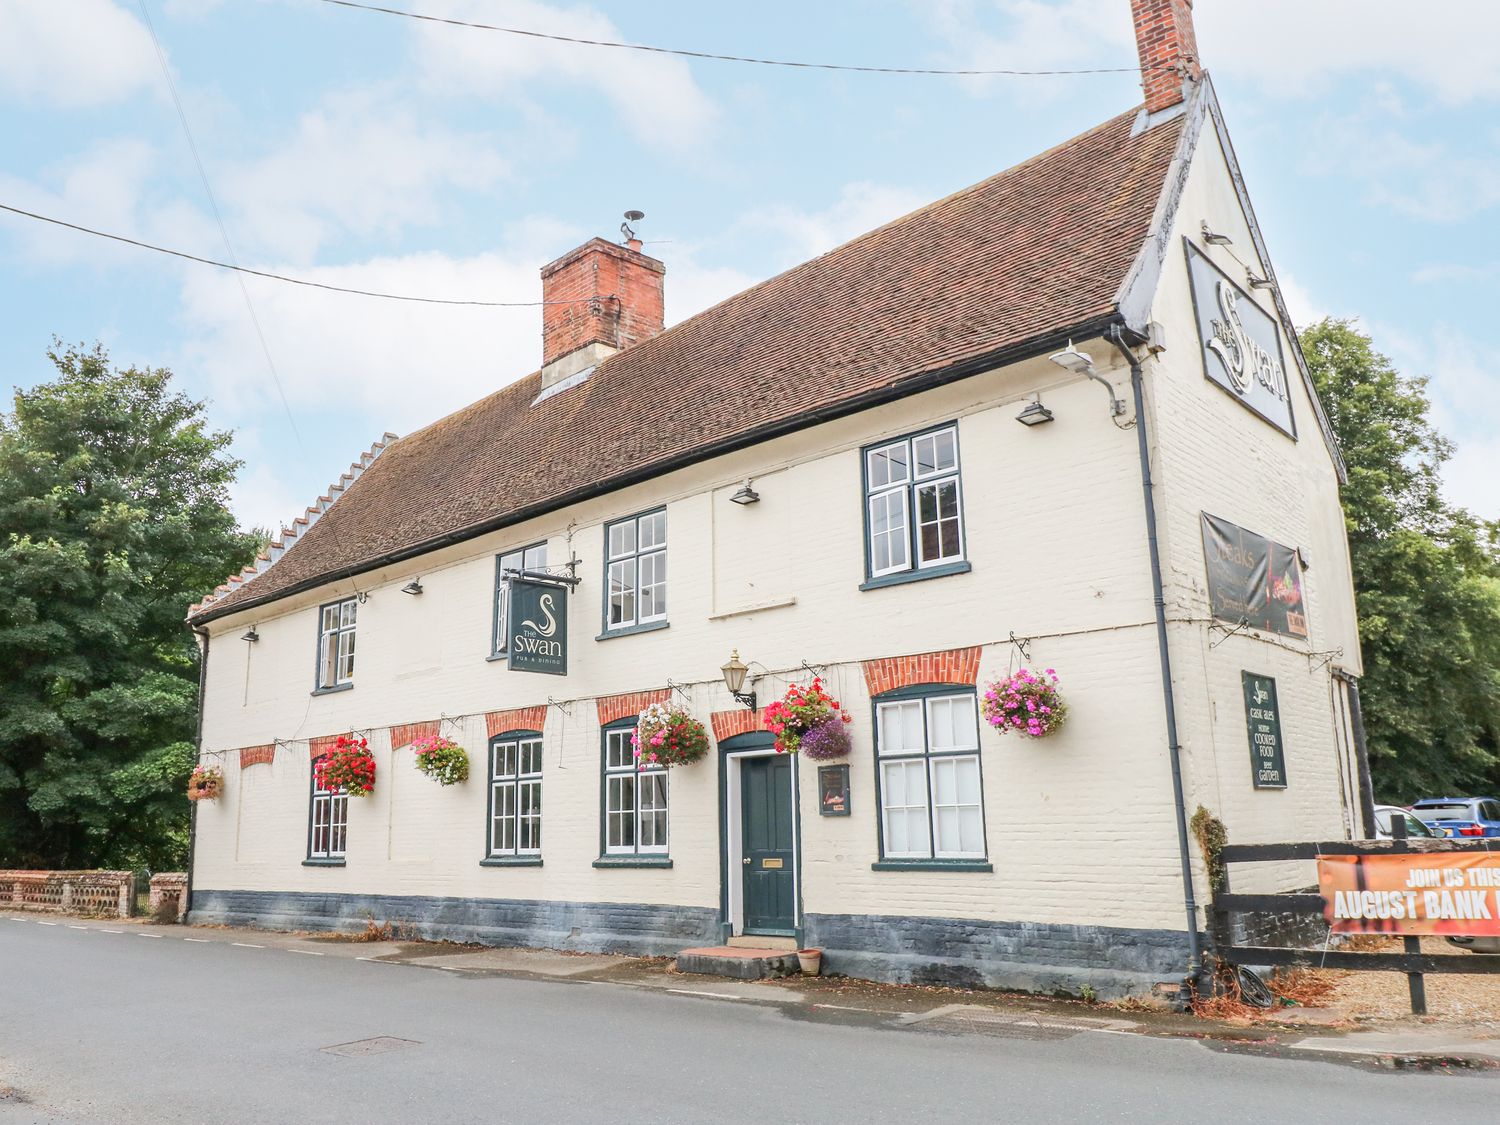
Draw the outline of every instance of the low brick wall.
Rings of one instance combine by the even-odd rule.
[[[187,911],[187,873],[159,873],[151,876],[149,888],[149,907],[153,916],[157,915],[161,908],[164,900],[169,898],[175,900],[177,922],[183,922]]]
[[[28,910],[98,916],[128,917],[132,913],[135,896],[135,875],[125,871],[76,871],[0,870],[0,908]]]

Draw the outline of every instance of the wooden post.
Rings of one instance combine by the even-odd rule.
[[[1411,1012],[1418,1016],[1427,1014],[1424,976],[1419,972],[1407,972]],[[1391,820],[1393,843],[1393,852],[1406,853],[1411,850],[1407,842],[1408,828],[1404,816],[1392,815]],[[1403,938],[1403,949],[1408,954],[1421,954],[1420,938],[1409,935]]]

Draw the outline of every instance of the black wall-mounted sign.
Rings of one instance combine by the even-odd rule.
[[[1287,782],[1279,707],[1274,678],[1242,671],[1242,676],[1252,768],[1252,780],[1255,788],[1286,789]]]
[[[558,585],[512,578],[509,583],[510,601],[507,619],[509,663],[510,669],[566,676],[568,643],[567,624],[567,590]]]
[[[1236,625],[1244,622],[1253,628],[1307,639],[1308,625],[1302,582],[1301,565],[1296,551],[1219,518],[1202,513],[1202,527],[1211,611],[1215,618]]]
[[[1191,290],[1207,378],[1221,387],[1240,403],[1294,439],[1296,434],[1278,319],[1265,312],[1248,293],[1232,282],[1193,242],[1186,241]]]
[[[818,773],[819,811],[820,816],[850,816],[849,783],[849,766],[845,764],[837,765],[819,766]]]

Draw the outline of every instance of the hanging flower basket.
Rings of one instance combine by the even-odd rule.
[[[763,717],[766,728],[776,736],[776,750],[782,753],[802,752],[820,761],[847,757],[851,747],[847,726],[853,720],[839,702],[826,692],[819,677],[815,677],[810,686],[791,685],[783,698],[770,704],[766,709]]]
[[[1058,689],[1059,678],[1053,669],[1045,669],[1040,675],[1023,667],[1008,676],[987,685],[982,696],[982,711],[987,722],[1002,733],[1014,732],[1030,738],[1041,738],[1053,733],[1064,724],[1068,708]]]
[[[224,776],[221,767],[197,765],[193,770],[188,782],[187,794],[189,801],[217,800],[222,795]]]
[[[335,746],[315,763],[316,780],[321,788],[329,790],[341,790],[352,796],[367,796],[375,786],[376,765],[366,739],[340,735],[337,739]]]
[[[709,738],[705,726],[683,709],[658,703],[650,705],[640,713],[636,731],[631,740],[639,765],[657,765],[667,767],[689,764],[705,756],[709,747]]]
[[[441,785],[446,786],[466,781],[469,775],[469,761],[467,753],[460,745],[440,735],[427,738],[420,738],[413,742],[416,768]]]

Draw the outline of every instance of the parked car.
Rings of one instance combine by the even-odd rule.
[[[1493,798],[1471,797],[1467,798],[1435,798],[1419,800],[1409,810],[1426,823],[1439,835],[1462,838],[1500,837],[1500,802]]]
[[[1500,937],[1449,936],[1447,940],[1451,943],[1472,952],[1488,954],[1500,954]]]
[[[1429,828],[1424,822],[1407,810],[1396,806],[1376,805],[1374,809],[1376,828],[1375,839],[1392,839],[1394,834],[1392,830],[1393,821],[1404,820],[1407,826],[1407,834],[1409,838],[1432,838],[1438,834]]]

